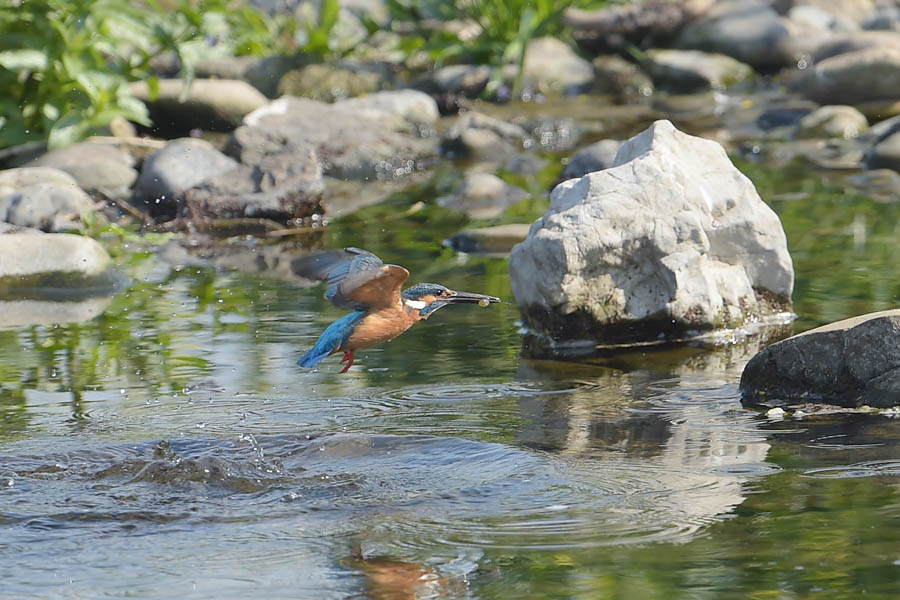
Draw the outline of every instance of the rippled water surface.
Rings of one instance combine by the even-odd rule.
[[[119,247],[118,261],[133,285],[111,299],[88,300],[78,309],[92,318],[64,325],[7,323],[0,333],[0,590],[4,597],[348,598],[799,598],[896,597],[900,591],[900,421],[883,415],[826,413],[775,421],[740,404],[737,386],[741,368],[758,347],[755,341],[713,350],[695,347],[614,353],[568,362],[540,358],[523,348],[515,305],[449,307],[390,344],[359,353],[353,370],[341,376],[335,356],[313,371],[298,368],[295,361],[339,312],[325,303],[318,288],[305,288],[270,277],[197,266],[173,267],[152,252]],[[772,201],[784,217],[796,261],[798,329],[895,304],[894,208],[857,198],[813,194],[807,200]],[[361,232],[350,225],[326,236],[329,247],[355,243],[411,268],[414,281],[430,280],[511,299],[504,259],[458,259],[437,245],[446,232],[399,220]],[[870,215],[867,240],[851,240],[845,229],[860,213]],[[809,211],[828,203],[828,218],[809,219]],[[761,188],[776,199],[780,183],[761,181]]]

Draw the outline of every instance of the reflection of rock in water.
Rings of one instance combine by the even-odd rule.
[[[741,410],[736,383],[740,370],[754,352],[748,348],[732,347],[730,352],[685,354],[653,353],[639,360],[649,367],[657,357],[659,372],[644,370],[625,372],[581,366],[576,389],[559,393],[524,397],[519,401],[520,415],[526,422],[517,437],[524,445],[567,455],[580,462],[595,461],[597,472],[628,472],[639,478],[647,477],[647,490],[666,489],[666,502],[701,522],[733,509],[742,502],[744,476],[765,473],[773,469],[764,463],[770,446],[764,432],[758,430],[755,413]],[[518,376],[525,378],[542,378],[544,369],[555,370],[559,363],[521,361]],[[635,362],[626,357],[618,357],[626,364]],[[593,371],[593,378],[583,377]],[[672,359],[682,355],[681,362]]]
[[[97,297],[79,301],[69,302],[61,302],[38,300],[28,300],[0,301],[0,329],[22,327],[32,325],[48,325],[88,321],[102,314],[112,301],[111,297]]]
[[[310,247],[304,243],[290,242],[275,244],[265,244],[254,241],[231,242],[186,244],[174,241],[161,248],[158,255],[164,262],[176,268],[188,266],[221,269],[259,275],[297,284],[310,285],[314,283],[294,273],[292,266],[293,260],[308,253]]]
[[[596,367],[601,366],[623,371],[641,370],[676,375],[697,375],[725,378],[729,381],[739,377],[746,363],[761,349],[790,335],[792,326],[788,323],[762,325],[756,330],[720,332],[714,337],[699,338],[695,340],[676,344],[638,344],[615,346],[597,346],[593,344],[560,345],[546,337],[530,334],[524,336],[521,354],[524,359],[544,359],[540,361],[529,361],[536,371],[547,373],[553,372],[557,376],[568,371],[584,376],[596,374]],[[574,364],[564,367],[556,361],[577,361],[582,364]]]

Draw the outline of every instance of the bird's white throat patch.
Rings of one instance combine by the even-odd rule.
[[[406,305],[413,309],[420,310],[427,306],[426,302],[413,300],[405,300]]]

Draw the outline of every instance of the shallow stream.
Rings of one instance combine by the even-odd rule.
[[[65,325],[8,323],[0,330],[0,596],[15,598],[177,597],[182,598],[732,598],[897,598],[900,590],[900,419],[868,414],[817,414],[777,421],[739,403],[739,373],[759,344],[636,350],[569,361],[533,357],[524,347],[503,258],[458,257],[438,244],[457,226],[413,216],[383,220],[374,213],[331,224],[325,246],[360,245],[410,269],[412,280],[502,296],[502,305],[449,307],[388,345],[358,353],[354,369],[342,376],[336,356],[311,372],[294,364],[327,324],[341,314],[322,298],[322,288],[301,288],[275,278],[194,266],[174,268],[134,241],[117,245],[119,267],[133,283],[113,298],[84,300],[75,309],[83,320]],[[797,271],[794,330],[897,305],[898,209],[821,183],[819,175],[795,168],[774,171],[744,162],[743,166],[784,220]],[[25,302],[2,310],[40,322],[45,305]]]

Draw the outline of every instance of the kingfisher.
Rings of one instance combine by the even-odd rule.
[[[476,303],[482,306],[500,302],[499,297],[452,290],[436,283],[419,283],[401,291],[402,286],[409,276],[409,271],[402,266],[384,263],[379,257],[363,249],[349,247],[302,257],[292,262],[292,270],[297,274],[308,279],[326,281],[328,285],[324,296],[335,305],[353,311],[333,322],[323,333],[313,347],[297,363],[304,367],[313,367],[325,358],[339,351],[343,352],[342,364],[347,363],[341,372],[346,373],[353,364],[355,351],[394,339],[420,320],[426,319],[437,310],[449,304],[462,303]]]

